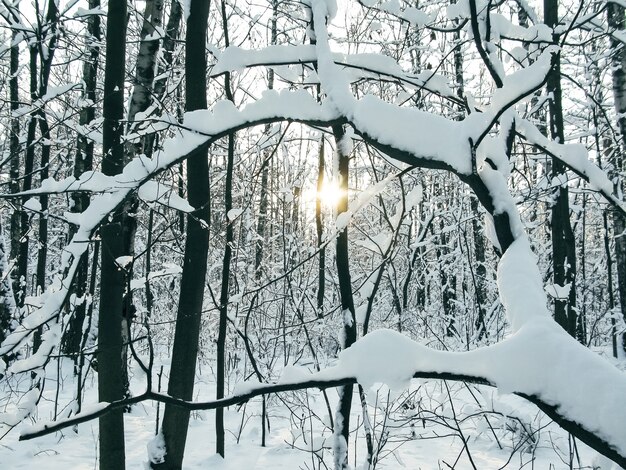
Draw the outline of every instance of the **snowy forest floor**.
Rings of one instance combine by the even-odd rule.
[[[596,469],[601,470],[618,468],[583,444],[569,439],[568,435],[529,403],[513,395],[499,395],[496,389],[453,382],[412,380],[410,390],[402,392],[390,391],[383,385],[367,390],[370,419],[373,425],[379,460],[377,468],[440,469]],[[256,469],[332,469],[332,436],[326,403],[319,389],[273,395],[268,398],[269,425],[266,447],[261,447],[261,399],[257,398],[244,405],[226,409],[226,460],[215,454],[214,413],[208,411],[192,412],[184,464],[185,469],[251,470]],[[97,469],[98,421],[94,420],[35,440],[18,441],[20,432],[31,424],[21,423],[0,441],[0,469],[9,469],[82,470]],[[157,409],[156,402],[145,402],[135,406],[125,417],[127,469],[149,469],[147,444],[154,438]],[[58,389],[55,377],[49,378],[37,414],[29,422],[43,423],[54,418],[55,400],[59,403],[57,414],[64,415],[63,406],[71,401],[75,390],[71,364],[68,360],[59,369],[61,378]],[[355,387],[351,421],[350,463],[356,470],[364,467],[366,448],[360,401]],[[205,368],[197,378],[195,393],[197,400],[212,399],[215,393],[210,368]],[[97,402],[97,379],[92,373],[86,381],[84,407]],[[138,394],[143,391],[145,376],[136,368],[131,371],[133,393]],[[327,394],[333,413],[337,402],[337,391],[329,389]],[[164,365],[163,389],[166,388],[167,366]],[[1,390],[0,397],[9,396],[9,390]]]

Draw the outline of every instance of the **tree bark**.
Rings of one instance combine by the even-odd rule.
[[[232,245],[234,240],[233,221],[229,219],[229,214],[233,206],[232,198],[235,144],[235,133],[228,135],[228,143],[225,182],[224,202],[226,229],[225,244],[222,268],[221,288],[219,304],[219,320],[217,344],[217,356],[216,399],[224,398],[226,364],[225,360],[226,348],[229,291],[230,269],[232,254]],[[225,449],[224,410],[221,408],[216,411],[216,453],[224,457]],[[230,45],[225,1],[221,0],[221,15],[224,33],[225,47]],[[231,75],[227,71],[224,83],[226,98],[234,104],[234,99],[231,87]]]
[[[99,402],[109,402],[122,399],[124,395],[122,349],[122,325],[124,305],[125,276],[123,269],[116,261],[124,252],[125,207],[116,211],[108,222],[101,227],[102,256],[97,358],[98,362]],[[110,0],[108,5],[107,22],[105,72],[103,107],[103,149],[102,172],[106,175],[113,176],[122,172],[124,161],[124,150],[122,139],[124,128],[122,121],[124,114],[124,89],[127,4],[126,0]],[[125,469],[125,461],[124,424],[122,410],[116,411],[100,418],[100,444],[99,449],[101,469]]]
[[[158,50],[160,43],[160,39],[157,35],[162,26],[163,6],[163,0],[146,0],[140,36],[140,43],[136,66],[135,81],[131,97],[128,115],[128,131],[132,132],[138,128],[135,119],[137,114],[147,110],[152,100],[152,96]],[[133,153],[142,153],[145,139],[141,137],[139,145],[131,146]]]
[[[615,151],[611,156],[611,163],[613,167],[614,176],[624,172],[625,166],[623,153],[626,148],[626,52],[624,45],[611,36],[610,45],[612,56],[612,76],[614,100],[620,134],[622,139],[621,151]],[[616,257],[617,287],[622,314],[626,322],[626,216],[615,209],[612,214]],[[616,3],[608,2],[607,7],[608,27],[612,30],[625,31],[624,8]],[[616,191],[619,195],[624,193],[624,181],[615,177]],[[624,332],[621,339],[623,352],[626,353],[626,332]]]
[[[0,344],[3,342],[10,330],[11,323],[14,316],[16,307],[10,278],[8,274],[7,246],[1,224],[0,227]],[[4,359],[0,357],[0,361]]]
[[[206,273],[208,249],[209,195],[208,168],[208,149],[187,161],[187,182],[189,203],[196,209],[187,220],[185,250],[170,375],[168,387],[169,396],[187,400],[192,399],[198,350],[199,333]],[[186,110],[190,111],[207,108],[206,89],[206,44],[209,2],[205,0],[191,0],[185,41],[186,55],[185,67],[186,75]],[[162,463],[152,463],[152,468],[157,469],[178,470],[182,468],[182,464],[189,420],[189,411],[172,405],[165,406],[162,428],[167,452]]]
[[[99,60],[101,35],[100,30],[100,15],[89,15],[87,22],[87,37],[85,46],[87,53],[87,58],[83,63],[83,80],[84,84],[83,98],[89,103],[80,110],[79,121],[80,126],[84,129],[88,128],[95,118],[96,89]],[[79,364],[78,354],[80,354],[87,303],[85,297],[87,291],[89,250],[81,256],[74,284],[74,292],[78,301],[63,339],[63,352],[73,356],[75,364]],[[84,172],[93,170],[94,141],[83,134],[79,134],[77,141],[77,150],[74,161],[73,176],[78,179]],[[76,192],[71,195],[72,201],[71,212],[80,213],[86,210],[90,203],[89,194]],[[89,8],[94,10],[100,8],[100,0],[89,0]],[[70,228],[69,239],[74,235],[74,229]],[[79,372],[75,368],[75,373]]]
[[[17,284],[15,290],[17,306],[21,309],[23,307],[28,285],[28,264],[30,219],[27,212],[23,208],[23,204],[30,198],[26,196],[21,199],[22,206],[20,218],[19,250],[17,264]],[[32,113],[30,117],[28,124],[23,178],[21,191],[27,191],[32,189],[32,179],[34,167],[35,151],[34,144],[37,124],[36,113]],[[31,101],[34,104],[38,98],[37,91],[38,75],[38,53],[36,45],[30,45],[29,50],[30,82],[29,88]]]
[[[255,245],[255,258],[254,271],[256,281],[260,279],[262,272],[261,268],[263,259],[266,232],[268,205],[269,201],[268,192],[269,166],[269,159],[272,153],[268,150],[264,152],[264,156],[261,179],[259,210],[257,229],[258,238]],[[278,4],[277,0],[272,0],[272,17],[270,23],[270,45],[275,45],[277,40],[277,8]],[[270,91],[274,89],[274,71],[271,67],[268,71],[268,83],[267,87]],[[264,131],[266,136],[269,140],[271,126],[266,124]]]
[[[475,320],[475,327],[478,332],[478,339],[481,340],[487,332],[486,329],[486,306],[487,300],[485,284],[486,278],[485,255],[485,240],[482,231],[482,224],[479,222],[480,214],[478,207],[478,199],[471,197],[471,210],[474,217],[472,220],[472,236],[474,243],[474,252],[476,264],[474,286],[477,308],[477,316]]]
[[[553,255],[553,278],[554,284],[562,287],[569,286],[567,299],[555,298],[555,320],[573,337],[581,338],[576,305],[576,265],[575,242],[570,219],[569,208],[569,192],[566,179],[565,165],[556,159],[552,159],[552,180],[561,181],[555,191],[551,211],[552,251]],[[560,70],[560,54],[554,54],[552,61],[552,66],[546,81],[547,91],[552,97],[549,101],[550,127],[551,138],[559,143],[564,144],[564,127]],[[556,28],[559,22],[558,11],[558,0],[544,0],[544,16],[545,24],[551,28]],[[558,43],[559,36],[554,33],[554,42]]]
[[[348,240],[348,231],[347,226],[339,232],[336,242],[336,261],[339,285],[343,326],[342,337],[342,349],[348,348],[356,341],[357,333],[354,301],[352,291],[351,277],[349,263]],[[353,390],[352,383],[339,387],[339,402],[335,422],[335,439],[334,444],[335,466],[336,470],[348,468],[348,449],[350,418]],[[339,187],[341,194],[337,204],[337,217],[348,210],[349,155],[345,154],[343,140],[345,136],[345,132],[342,126],[336,125],[332,128],[337,150],[339,177]]]
[[[9,189],[11,193],[16,193],[20,191],[19,176],[21,159],[20,154],[20,125],[18,117],[13,116],[11,119],[11,131],[9,141],[9,149],[11,158],[10,165],[10,176]],[[10,77],[9,82],[10,102],[10,106],[12,114],[19,109],[19,85],[18,81],[19,63],[19,46],[16,42],[19,32],[13,29],[11,38],[12,42],[12,46],[10,50]],[[21,225],[20,227],[21,215],[20,210],[14,209],[11,215],[10,222],[10,255],[9,259],[13,262],[17,260],[19,255]],[[12,288],[14,295],[19,292],[19,276],[14,269],[11,276],[12,280]],[[19,3],[15,3],[14,8],[18,11]]]

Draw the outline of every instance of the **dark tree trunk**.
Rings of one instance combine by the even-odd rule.
[[[268,149],[264,154],[264,158],[261,178],[260,197],[257,230],[258,239],[255,246],[255,261],[254,268],[255,278],[258,282],[262,273],[261,266],[262,266],[266,232],[268,205],[269,158],[271,158],[271,153]],[[271,33],[270,44],[275,46],[277,37],[277,26],[276,22],[277,8],[277,1],[273,0],[272,5],[273,13],[271,21]],[[270,68],[268,71],[268,89],[274,89],[274,70]],[[265,130],[266,138],[270,137],[270,125],[266,125]]]
[[[580,339],[576,306],[576,268],[575,241],[570,219],[569,208],[569,193],[566,178],[565,167],[558,159],[552,159],[552,180],[564,180],[554,192],[554,200],[551,212],[551,220],[554,284],[560,286],[570,285],[567,298],[555,298],[555,320],[571,335]],[[552,62],[552,66],[547,78],[546,86],[548,94],[552,96],[549,102],[550,126],[551,138],[557,142],[564,143],[564,128],[560,74],[560,54],[554,54]],[[558,0],[544,0],[544,11],[545,23],[552,28],[558,27]],[[554,41],[558,44],[558,35],[554,34]]]
[[[317,245],[319,252],[318,277],[317,300],[317,312],[318,318],[323,318],[324,314],[325,282],[325,271],[326,249],[323,245],[323,220],[321,194],[324,182],[325,164],[324,137],[322,136],[319,143],[318,164],[317,187],[316,207],[315,212],[315,218],[317,241]]]
[[[124,305],[125,277],[124,271],[115,260],[124,254],[124,232],[126,223],[123,208],[115,212],[108,222],[100,228],[102,255],[98,333],[98,348],[97,353],[99,398],[99,402],[110,402],[124,398],[123,370],[125,366],[122,359],[122,326]],[[126,0],[109,0],[107,16],[106,53],[103,107],[104,122],[103,127],[103,151],[102,172],[106,175],[116,175],[122,172],[124,161],[124,149],[121,137],[124,129],[122,122],[124,115],[124,90],[127,4]],[[100,469],[116,469],[123,470],[125,466],[125,450],[123,413],[120,408],[99,418],[100,436]]]
[[[474,244],[474,250],[476,265],[474,277],[474,287],[477,306],[477,316],[475,320],[475,327],[478,332],[478,339],[481,340],[486,333],[486,326],[485,322],[486,312],[486,301],[487,303],[485,284],[486,278],[485,255],[485,240],[482,231],[482,225],[480,222],[480,216],[478,199],[471,197],[471,210],[474,217],[472,220],[472,232]]]
[[[185,250],[170,375],[168,387],[168,395],[191,401],[193,394],[203,297],[205,282],[208,246],[209,197],[208,150],[187,161],[187,182],[189,203],[196,209],[187,220]],[[209,2],[205,0],[191,0],[186,36],[186,111],[206,109],[206,52],[205,48],[209,8]],[[181,470],[189,420],[189,410],[167,405],[165,406],[162,428],[167,452],[163,463],[152,464],[153,469]]]
[[[11,193],[17,193],[20,189],[19,181],[20,161],[20,126],[18,117],[12,117],[11,122],[11,132],[9,142],[10,158],[10,176],[9,189]],[[11,112],[14,113],[19,107],[19,85],[18,81],[19,61],[19,45],[15,44],[18,33],[15,29],[12,33],[12,46],[10,52],[10,77],[9,81],[10,97],[11,102],[10,104]],[[13,210],[10,221],[10,258],[11,262],[15,262],[19,257],[20,235],[21,230],[20,223],[21,219],[19,210]],[[19,275],[14,269],[11,276],[12,280],[12,288],[14,295],[19,292]],[[19,3],[16,3],[14,8],[18,8]]]
[[[39,96],[46,96],[48,89],[48,84],[57,41],[58,8],[55,0],[49,0],[46,21],[49,26],[51,36],[46,46],[47,50],[45,54],[40,50],[41,74]],[[48,195],[40,195],[41,214],[39,216],[38,239],[38,252],[36,273],[37,291],[43,293],[45,289],[48,243],[48,223],[47,219],[48,203]],[[48,178],[49,174],[50,151],[51,139],[50,128],[45,111],[42,107],[39,112],[39,124],[42,141],[40,164],[40,180],[42,181]],[[38,328],[34,343],[34,350],[38,350],[39,334],[42,330]]]
[[[83,96],[90,104],[80,110],[79,125],[88,127],[95,118],[96,87],[100,48],[99,44],[101,39],[99,15],[90,15],[87,20],[87,26],[88,34],[86,42],[87,57],[83,64],[83,79],[84,85]],[[85,319],[87,303],[85,297],[87,291],[89,251],[86,251],[81,257],[74,283],[74,292],[78,300],[75,310],[63,339],[63,349],[65,353],[74,356],[75,365],[79,363],[78,357],[83,339],[83,326]],[[84,172],[93,170],[94,141],[83,135],[79,135],[78,139],[73,171],[74,177],[79,178]],[[89,194],[77,192],[72,194],[72,201],[71,212],[80,213],[86,210],[90,203]],[[100,7],[100,0],[90,0],[89,9],[96,9]],[[74,230],[70,228],[69,239],[74,235]]]
[[[224,398],[225,388],[225,373],[226,365],[225,361],[228,311],[230,268],[232,256],[232,244],[234,240],[233,222],[226,216],[226,232],[222,271],[219,311],[219,321],[217,345],[216,399]],[[235,136],[231,134],[228,138],[228,148],[224,199],[225,203],[225,215],[232,210],[232,194]],[[225,452],[224,409],[219,407],[216,411],[216,452],[224,458]]]
[[[28,264],[30,219],[28,213],[22,208],[20,216],[20,231],[19,240],[20,240],[17,264],[17,282],[15,288],[16,299],[18,308],[23,307],[28,285]],[[37,116],[34,112],[30,118],[28,125],[27,134],[22,191],[29,191],[32,187],[32,179],[34,167],[35,151],[34,143],[35,139],[37,123]],[[29,49],[30,81],[30,94],[31,102],[35,103],[37,99],[37,87],[38,53],[35,45],[31,45]],[[26,196],[21,200],[22,206],[30,198]]]
[[[348,230],[347,226],[337,235],[336,246],[336,260],[340,294],[342,321],[343,319],[342,349],[348,348],[356,341],[357,335],[355,311],[349,262],[348,241]],[[336,469],[348,469],[348,449],[350,418],[353,390],[353,384],[339,387],[339,404],[335,421],[335,441],[334,448]],[[339,185],[341,195],[337,204],[337,216],[348,210],[349,155],[344,154],[342,142],[345,135],[344,129],[338,125],[333,127],[333,133],[338,153]]]
[[[224,398],[226,364],[225,359],[226,347],[229,289],[230,269],[232,254],[232,245],[234,240],[233,221],[229,219],[229,214],[233,206],[232,198],[235,144],[235,135],[231,133],[228,137],[228,143],[224,200],[226,231],[224,255],[223,259],[219,311],[219,321],[217,345],[217,356],[216,399]],[[219,407],[216,411],[216,453],[224,457],[225,449],[224,410]],[[224,32],[225,47],[229,47],[229,34],[225,0],[221,0],[221,14]],[[230,73],[225,73],[225,93],[228,100],[234,103],[231,85],[231,78]]]

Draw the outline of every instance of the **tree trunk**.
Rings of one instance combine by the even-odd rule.
[[[86,42],[87,58],[83,63],[83,80],[84,84],[83,97],[89,104],[80,110],[79,123],[83,128],[87,128],[95,118],[96,87],[100,48],[99,44],[101,39],[99,15],[90,15],[87,20],[87,26],[88,34]],[[87,291],[89,251],[86,251],[81,257],[74,283],[74,292],[78,301],[63,339],[63,351],[74,357],[75,364],[79,363],[78,357],[80,353],[87,305],[85,295]],[[84,172],[93,170],[94,141],[82,134],[78,136],[77,149],[74,162],[73,175],[78,179]],[[71,195],[72,201],[71,212],[80,213],[86,210],[90,203],[89,194],[77,192]],[[89,0],[89,9],[96,9],[100,8],[100,0]],[[75,229],[70,228],[69,239],[74,235]],[[79,372],[75,368],[75,373]]]
[[[11,193],[17,193],[20,189],[19,181],[20,161],[20,129],[19,118],[15,117],[11,117],[11,131],[9,140],[10,162],[10,176],[9,189]],[[19,85],[18,81],[19,63],[19,45],[15,43],[19,32],[12,30],[12,46],[10,52],[10,77],[9,81],[10,97],[11,102],[10,106],[12,114],[19,109]],[[14,262],[18,259],[19,253],[21,226],[20,228],[21,214],[19,210],[13,210],[10,221],[10,255],[9,259]],[[19,276],[14,269],[12,272],[12,288],[14,295],[19,292]],[[14,7],[17,11],[20,3],[16,3]]]
[[[268,193],[269,159],[272,153],[268,150],[264,152],[264,156],[261,179],[259,210],[257,228],[256,232],[258,236],[255,246],[255,261],[254,268],[255,278],[258,282],[262,273],[261,269],[263,258],[266,232],[268,205]],[[277,37],[277,26],[276,22],[277,8],[277,0],[272,0],[272,8],[273,13],[271,21],[271,32],[270,45],[275,45]],[[274,89],[274,71],[271,67],[268,71],[268,83],[267,88],[270,90]],[[268,140],[270,136],[270,125],[265,125],[265,135]]]
[[[580,339],[576,306],[576,268],[575,241],[570,219],[569,208],[569,193],[566,179],[565,166],[558,159],[552,159],[552,180],[563,180],[555,191],[554,200],[551,211],[551,220],[554,284],[563,287],[569,285],[568,295],[566,299],[555,298],[555,320],[571,335]],[[549,100],[550,132],[552,139],[559,143],[564,144],[564,128],[560,74],[560,54],[554,54],[552,61],[552,66],[546,80],[547,92],[553,98]],[[545,23],[551,28],[557,27],[559,21],[557,0],[544,0],[544,11]],[[554,34],[554,42],[558,44],[558,35]]]
[[[124,305],[125,276],[123,270],[116,261],[124,252],[124,236],[125,220],[123,208],[114,213],[112,218],[101,229],[102,256],[99,318],[98,327],[98,348],[97,352],[99,397],[99,402],[110,402],[124,398],[122,347],[122,325]],[[124,129],[122,122],[124,115],[124,90],[127,2],[123,0],[109,0],[107,16],[106,55],[103,106],[103,149],[102,172],[110,176],[119,174],[123,170],[124,156],[124,149],[121,137]],[[125,466],[125,450],[123,413],[120,408],[99,418],[100,438],[100,468],[124,470]]]
[[[192,399],[193,393],[207,261],[208,245],[209,197],[208,150],[187,161],[188,202],[196,209],[188,218],[186,232],[186,241],[171,367],[168,390],[170,396],[187,400]],[[206,52],[205,48],[209,8],[209,2],[205,0],[191,0],[187,28],[185,45],[186,49],[186,111],[192,111],[207,108],[206,89]],[[157,469],[178,470],[182,469],[182,465],[190,411],[170,405],[165,406],[162,428],[167,452],[162,463],[153,463],[152,468]]]
[[[20,216],[20,240],[17,264],[17,284],[15,290],[17,305],[20,309],[23,307],[28,285],[28,263],[30,220],[28,213],[22,208]],[[32,187],[32,177],[34,168],[35,150],[34,144],[37,124],[37,118],[36,113],[32,113],[28,125],[26,145],[22,191],[29,191]],[[35,45],[30,45],[29,50],[30,80],[30,97],[33,104],[37,101],[37,87],[38,53]],[[26,196],[21,199],[22,206],[30,197]]]
[[[225,379],[226,365],[225,361],[229,292],[230,269],[232,254],[232,245],[234,240],[233,221],[228,218],[233,205],[232,199],[235,143],[235,135],[231,133],[228,137],[228,144],[224,199],[226,230],[224,255],[223,260],[219,311],[219,321],[217,345],[217,358],[216,399],[224,398],[225,388]],[[224,409],[219,407],[216,411],[216,453],[225,457]],[[229,47],[229,35],[225,1],[221,0],[221,13],[224,33],[225,47]],[[231,78],[230,73],[225,73],[225,93],[228,100],[234,103],[231,85]]]
[[[612,65],[612,75],[614,100],[622,142],[621,151],[612,152],[611,161],[615,174],[623,173],[625,169],[623,153],[626,148],[626,51],[622,43],[611,37]],[[626,322],[626,235],[626,216],[619,211],[613,210],[613,230],[615,241],[617,281],[617,287],[622,314]],[[607,11],[609,30],[625,31],[624,7],[610,1],[607,5]],[[617,194],[624,194],[624,181],[616,178]],[[626,354],[626,331],[622,335],[622,349]]]
[[[476,264],[474,286],[478,314],[475,320],[475,327],[478,332],[478,339],[481,340],[486,333],[486,305],[487,301],[485,284],[486,278],[485,255],[485,240],[482,231],[482,225],[480,222],[480,213],[478,208],[479,204],[477,198],[471,197],[471,211],[474,217],[472,220],[472,232],[474,244],[474,251]]]
[[[318,157],[317,192],[315,214],[315,218],[317,241],[317,247],[319,251],[317,302],[316,306],[318,318],[323,318],[324,314],[325,282],[325,272],[326,248],[323,244],[323,220],[321,194],[324,182],[325,164],[324,139],[323,134],[320,138]]]
[[[135,81],[131,97],[128,115],[128,131],[132,132],[138,128],[135,119],[137,114],[146,111],[152,100],[153,87],[159,43],[158,33],[162,26],[163,6],[163,0],[146,0],[142,28],[140,35],[140,43],[136,66]],[[133,153],[143,153],[144,143],[146,139],[142,138],[138,144],[131,149]]]
[[[347,226],[337,235],[336,248],[336,259],[341,305],[341,313],[343,322],[342,343],[342,350],[350,347],[356,340],[357,335],[354,300],[353,299],[348,248],[348,231]],[[336,470],[348,468],[348,449],[350,418],[353,390],[353,384],[339,386],[339,402],[335,422],[335,433],[334,450],[335,466]],[[337,149],[339,176],[339,187],[341,195],[337,204],[337,217],[348,210],[348,195],[349,155],[345,154],[343,140],[345,136],[345,132],[342,126],[336,125],[332,129]]]
[[[38,96],[46,96],[48,89],[48,84],[57,41],[58,8],[55,0],[49,0],[46,21],[49,26],[51,36],[46,47],[46,52],[40,49],[41,75]],[[48,223],[47,219],[48,203],[48,195],[40,195],[41,214],[39,216],[38,239],[38,252],[36,273],[37,291],[41,293],[45,292],[45,283],[47,262],[48,240]],[[40,161],[40,180],[44,181],[49,175],[50,152],[51,140],[50,128],[44,108],[42,107],[39,112],[39,124],[42,140],[42,145]],[[37,329],[34,343],[34,352],[38,349],[41,329]]]
[[[169,17],[165,30],[165,37],[163,38],[162,57],[162,62],[158,67],[158,72],[157,76],[161,76],[172,69],[174,48],[178,41],[180,30],[180,26],[182,15],[182,8],[179,0],[172,0],[171,4]],[[155,101],[159,101],[163,98],[166,89],[167,79],[163,77],[153,82]],[[156,139],[156,134],[148,134],[144,140],[144,146],[143,150],[146,156],[151,157],[154,151]],[[181,223],[184,218],[182,213],[180,217]],[[181,234],[183,230],[181,227]]]
[[[10,279],[8,273],[7,246],[2,229],[0,224],[0,344],[4,341],[10,330],[11,322],[14,317],[16,307]]]

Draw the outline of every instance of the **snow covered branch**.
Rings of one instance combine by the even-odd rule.
[[[353,383],[358,383],[366,387],[382,382],[394,389],[406,387],[411,378],[455,380],[497,387],[501,393],[514,393],[532,402],[565,429],[585,443],[623,466],[626,462],[626,430],[622,425],[626,416],[626,410],[620,404],[626,391],[626,375],[575,341],[547,317],[521,328],[517,333],[501,343],[469,352],[452,352],[438,351],[419,345],[401,334],[388,330],[375,330],[341,353],[338,362],[334,367],[312,374],[296,370],[285,370],[284,379],[274,384],[247,382],[238,385],[234,394],[224,399],[192,402],[149,391],[135,397],[112,403],[100,403],[80,414],[64,420],[35,426],[21,434],[20,440],[33,439],[98,417],[118,408],[148,400],[171,404],[191,410],[208,410],[239,404],[261,395],[314,388],[320,389]],[[582,380],[574,374],[567,374],[567,370],[588,371],[589,376]],[[537,364],[542,364],[541,370],[537,370]]]
[[[267,93],[259,100],[239,111],[229,102],[218,102],[211,111],[198,111],[186,114],[184,124],[186,128],[179,136],[166,142],[164,149],[151,158],[140,156],[128,163],[121,174],[111,178],[95,173],[90,173],[83,179],[68,178],[58,182],[51,179],[44,181],[43,193],[63,192],[70,188],[80,188],[86,186],[89,190],[103,192],[94,197],[86,211],[72,216],[72,220],[79,227],[73,239],[64,249],[61,269],[64,275],[47,289],[43,305],[25,318],[0,346],[0,357],[20,348],[36,329],[46,324],[51,328],[44,334],[42,345],[37,352],[28,358],[16,361],[7,369],[7,373],[18,373],[42,367],[46,364],[50,353],[59,343],[61,336],[60,324],[57,320],[69,295],[71,286],[82,255],[86,250],[92,236],[104,220],[145,184],[151,184],[152,179],[169,168],[186,159],[195,157],[218,139],[244,128],[280,121],[290,120],[318,126],[328,126],[341,120],[334,111],[326,105],[320,105],[306,92],[284,92]]]

